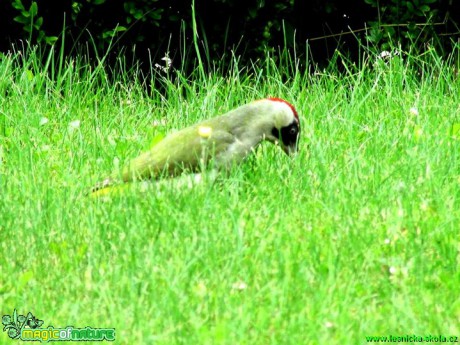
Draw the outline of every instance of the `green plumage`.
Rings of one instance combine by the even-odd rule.
[[[232,143],[234,139],[232,135],[225,131],[217,130],[213,127],[212,120],[208,120],[184,129],[170,135],[165,138],[148,151],[133,159],[128,166],[123,169],[122,176],[123,181],[127,182],[136,179],[147,179],[154,178],[165,175],[171,176],[175,176],[185,171],[196,172],[204,165],[217,153]],[[211,132],[208,138],[200,135],[200,128],[210,128]]]
[[[278,142],[279,138],[273,135],[274,128],[281,129],[298,122],[297,114],[291,105],[283,100],[275,99],[264,99],[241,106],[223,115],[206,120],[171,134],[167,136],[148,151],[131,160],[121,171],[114,172],[111,176],[93,187],[93,194],[107,194],[100,190],[106,190],[117,182],[128,182],[137,180],[156,179],[163,177],[174,177],[186,172],[198,172],[207,166],[212,159],[214,168],[225,169],[236,163],[241,162],[263,140]],[[281,148],[287,153],[296,151],[296,142],[291,149],[280,143]]]

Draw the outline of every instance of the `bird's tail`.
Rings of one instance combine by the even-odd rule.
[[[116,184],[115,181],[111,178],[107,178],[93,186],[89,194],[90,197],[99,198],[97,197],[102,197],[110,195],[111,196],[119,194],[129,187],[127,186],[129,185],[122,184],[124,185]]]

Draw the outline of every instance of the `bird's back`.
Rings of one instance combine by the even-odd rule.
[[[214,157],[214,153],[219,151],[221,147],[229,145],[234,139],[228,132],[220,130],[214,130],[214,125],[212,120],[207,120],[194,125],[171,134],[166,137],[148,151],[133,159],[129,163],[124,169],[122,173],[122,178],[124,182],[141,179],[157,178],[163,176],[176,176],[185,171],[194,172],[202,168]]]

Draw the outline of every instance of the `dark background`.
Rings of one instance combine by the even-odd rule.
[[[195,58],[193,18],[196,19],[198,44],[204,61],[209,65],[214,61],[230,58],[233,51],[245,61],[254,60],[270,53],[277,53],[282,47],[296,52],[298,58],[309,54],[317,64],[327,63],[337,48],[352,59],[358,59],[364,47],[377,51],[390,50],[394,47],[422,51],[428,46],[438,48],[442,54],[448,54],[454,42],[459,41],[460,0],[234,0],[197,0],[193,8],[192,1],[176,0],[63,0],[55,1],[35,0],[4,0],[0,2],[1,20],[0,53],[19,49],[29,43],[47,46],[57,44],[67,55],[83,53],[98,56],[124,54],[129,61],[142,61],[148,65],[150,60],[157,61],[168,53],[175,64],[188,65]]]

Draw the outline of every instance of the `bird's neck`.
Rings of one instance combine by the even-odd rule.
[[[235,126],[233,132],[235,133],[235,137],[239,150],[248,152],[255,148],[259,144],[263,141],[270,132],[273,127],[273,121],[261,115],[252,113],[247,115],[246,117],[234,122]]]

